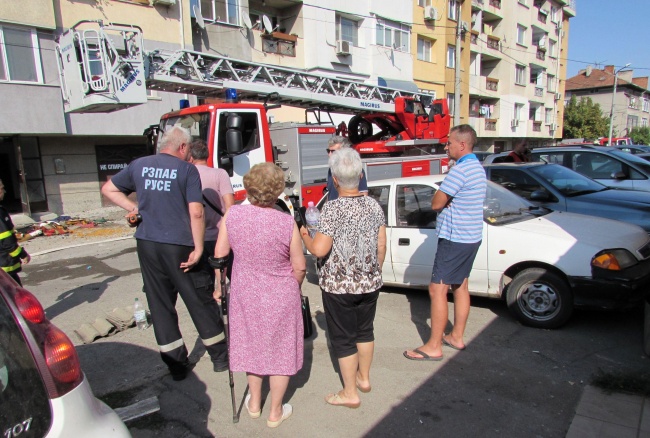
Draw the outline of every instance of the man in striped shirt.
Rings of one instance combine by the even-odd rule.
[[[429,291],[431,299],[431,316],[432,326],[430,340],[419,348],[404,352],[405,357],[412,360],[429,360],[438,361],[443,358],[442,345],[458,350],[465,349],[463,337],[470,309],[470,299],[468,285],[468,278],[482,239],[483,221],[483,206],[486,190],[486,176],[482,166],[472,151],[477,139],[475,130],[470,125],[460,125],[451,129],[448,142],[445,148],[450,158],[456,162],[432,199],[432,209],[438,212],[437,225],[438,242]],[[447,296],[450,286],[454,296],[454,323],[452,331],[445,336],[444,332],[448,319]]]

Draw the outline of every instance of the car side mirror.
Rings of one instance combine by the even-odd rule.
[[[612,172],[611,177],[612,179],[621,180],[626,178],[626,174],[624,172],[620,171],[616,172]]]
[[[531,201],[544,202],[548,202],[550,199],[550,195],[547,191],[542,189],[543,190],[536,190],[532,192],[529,198]]]

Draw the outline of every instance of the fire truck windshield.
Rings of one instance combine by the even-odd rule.
[[[207,142],[210,130],[210,113],[206,112],[189,114],[178,116],[174,116],[162,119],[160,126],[159,137],[174,126],[180,126],[189,130],[194,140],[195,139],[199,138]]]

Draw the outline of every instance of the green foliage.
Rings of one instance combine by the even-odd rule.
[[[599,103],[594,104],[591,98],[587,97],[582,97],[579,102],[574,94],[565,108],[564,115],[564,125],[563,138],[590,138],[607,137],[609,129],[609,116],[603,116]]]
[[[635,144],[650,145],[650,127],[636,127],[629,131],[628,136],[632,139]]]

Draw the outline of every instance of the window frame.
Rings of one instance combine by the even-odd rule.
[[[526,46],[526,32],[528,28],[527,27],[520,24],[517,24],[516,35],[516,44],[523,46]]]
[[[418,0],[418,6],[423,7],[428,7],[432,6],[432,0]]]
[[[240,0],[199,0],[199,8],[204,21],[211,24],[226,24],[240,26]],[[204,3],[209,3],[212,5],[211,10],[211,18],[207,18],[203,8]],[[218,10],[217,5],[222,6],[226,15],[225,20],[222,20]],[[234,12],[234,16],[230,16],[231,12]]]
[[[337,14],[336,17],[336,39],[342,41],[346,41],[355,47],[359,47],[359,21],[343,15]],[[343,20],[352,24],[353,24],[354,34],[352,37],[351,41],[348,36],[343,34],[343,28],[342,24]]]
[[[544,114],[545,120],[545,124],[549,125],[553,123],[553,109],[551,108],[545,108],[545,116]]]
[[[22,28],[18,26],[0,25],[0,82],[4,82],[34,84],[34,83],[43,84],[44,82],[43,69],[37,30],[30,28]],[[5,29],[21,32],[29,32],[32,46],[32,58],[34,71],[36,80],[16,79],[11,78],[11,72],[9,58],[6,50],[5,37]]]
[[[547,73],[546,77],[547,87],[547,92],[551,93],[555,93],[557,84],[556,76]]]
[[[378,17],[377,18],[375,32],[375,44],[379,46],[390,48],[401,52],[410,53],[411,27],[406,24],[399,22]],[[386,44],[386,40],[387,32],[389,31],[391,40],[389,44]],[[400,46],[396,47],[396,35],[400,35]],[[381,41],[378,36],[380,34],[380,29],[381,31]]]
[[[526,86],[526,65],[516,64],[515,67],[515,85]]]
[[[524,104],[519,103],[515,103],[514,106],[514,110],[513,119],[521,121],[521,113],[523,112],[524,108]]]
[[[458,21],[458,12],[459,4],[457,0],[448,0],[448,1],[447,5],[448,9],[447,17],[449,20]]]
[[[455,68],[456,66],[456,46],[452,45],[448,45],[446,56],[446,67],[449,68]]]
[[[557,41],[549,39],[548,42],[548,55],[553,58],[556,58],[557,56],[557,52],[556,54],[557,48]]]
[[[449,115],[455,115],[455,94],[453,93],[447,93],[447,99]]]
[[[433,41],[427,38],[419,36],[417,38],[417,59],[424,62],[432,62],[432,56],[431,56],[433,45]],[[422,42],[422,55],[420,48]]]

